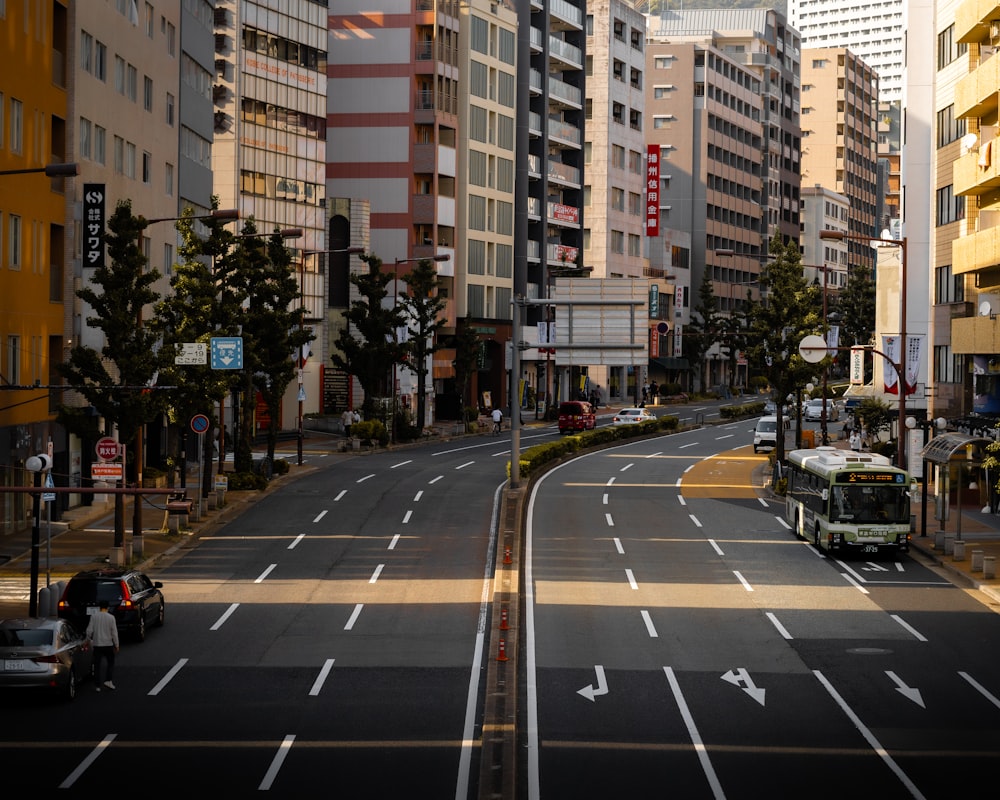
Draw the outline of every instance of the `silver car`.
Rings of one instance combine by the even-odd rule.
[[[821,421],[822,419],[824,401],[819,398],[806,401],[803,415],[805,420],[810,421]],[[838,405],[831,399],[826,401],[827,421],[836,421],[839,417],[839,412]]]
[[[93,651],[83,634],[78,632],[65,620],[50,617],[0,620],[0,689],[47,689],[68,700],[74,699],[80,682],[91,674]]]

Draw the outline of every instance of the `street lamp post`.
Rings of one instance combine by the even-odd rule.
[[[883,232],[882,238],[878,241],[865,237],[840,231],[824,230],[819,233],[819,239],[838,241],[852,240],[869,242],[873,248],[884,246],[893,246],[901,248],[900,271],[900,333],[899,358],[898,363],[893,365],[897,375],[898,407],[897,436],[897,463],[900,468],[905,469],[905,445],[903,431],[906,412],[906,393],[907,325],[907,238],[895,239],[890,238],[887,231]]]
[[[53,163],[37,168],[26,168],[7,170],[0,170],[0,176],[8,175],[27,174],[40,174],[44,173],[47,177],[73,177],[79,175],[79,168],[77,163],[72,162],[68,163]]]
[[[437,254],[430,257],[419,257],[396,259],[394,263],[393,302],[393,311],[396,311],[399,293],[398,288],[398,269],[401,264],[416,263],[427,260],[437,262],[442,262],[450,260],[450,254]],[[393,444],[396,440],[396,422],[397,400],[397,365],[395,359],[393,363],[392,386],[393,401],[392,406],[391,435]],[[393,327],[393,344],[398,346],[398,326]]]
[[[305,361],[303,349],[304,345],[300,343],[298,350],[297,363],[298,402],[297,415],[297,463],[300,467],[303,463],[304,427],[304,371]],[[339,249],[313,250],[302,250],[299,265],[299,297],[300,303],[299,326],[300,334],[304,333],[304,317],[305,313],[304,298],[304,288],[305,260],[307,255],[334,254],[359,254],[364,253],[364,247],[350,247]],[[300,229],[297,235],[301,235]]]

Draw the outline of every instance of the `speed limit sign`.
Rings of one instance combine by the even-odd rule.
[[[96,454],[100,461],[108,461],[116,459],[119,454],[119,442],[111,437],[102,437],[97,442],[95,448]]]

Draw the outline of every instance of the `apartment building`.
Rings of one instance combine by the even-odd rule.
[[[302,383],[292,382],[282,401],[281,428],[292,429],[297,425],[300,390],[304,395],[302,410],[305,415],[323,410],[322,366],[325,358],[326,283],[317,251],[326,249],[326,201],[327,3],[323,0],[216,0],[214,11],[214,71],[209,76],[197,70],[213,101],[213,137],[209,149],[214,187],[221,208],[240,211],[240,228],[252,217],[259,233],[269,235],[276,230],[301,229],[302,236],[285,242],[297,254],[305,326],[315,333],[311,355],[305,362]],[[192,131],[184,132],[200,148],[206,143]]]
[[[842,48],[810,48],[802,51],[802,185],[822,186],[849,199],[846,231],[871,239],[879,233],[879,197],[877,134],[878,80],[873,70],[849,50]],[[852,240],[847,243],[844,254],[851,264],[873,269],[875,252],[866,243]],[[804,227],[804,235],[801,243],[805,263],[823,265],[818,259],[826,245],[818,240],[819,230]],[[845,283],[848,263],[831,265],[838,273],[827,282],[838,287]]]
[[[516,122],[517,179],[515,189],[514,293],[532,299],[550,297],[557,274],[569,267],[587,268],[588,264],[583,250],[584,210],[583,184],[586,125],[583,101],[586,91],[585,61],[586,49],[585,14],[588,5],[582,0],[534,0],[518,3],[518,80],[530,79],[530,92],[519,92]],[[553,387],[550,404],[569,395],[573,374],[565,371],[557,382],[546,371],[554,362],[546,355],[530,350],[522,354],[522,378],[539,387]],[[549,311],[535,305],[527,309],[523,337],[535,342],[536,323],[546,321]],[[641,109],[622,107],[618,124],[632,130],[642,130]],[[642,30],[629,30],[625,35],[638,46],[642,46]]]
[[[47,387],[60,382],[54,367],[63,360],[66,277],[67,203],[77,179],[47,177],[45,167],[71,161],[68,143],[68,91],[70,70],[69,14],[66,2],[51,0],[32,10],[26,3],[0,3],[0,40],[5,43],[5,68],[0,71],[0,348],[0,435],[8,445],[0,449],[0,471],[5,485],[23,485],[23,465],[30,456],[52,452],[55,470],[65,482],[69,464],[65,432],[54,420],[61,394]],[[27,495],[0,494],[0,536],[30,525],[31,498]],[[63,503],[54,504],[56,515]]]
[[[489,353],[477,378],[493,392],[503,390],[503,345],[510,336],[510,303],[504,304],[505,277],[508,239],[500,226],[510,190],[494,191],[508,179],[506,162],[513,160],[513,110],[509,105],[513,14],[504,4],[390,0],[373,16],[366,4],[349,0],[329,9],[330,56],[327,187],[330,197],[368,202],[371,251],[401,279],[418,259],[440,257],[436,265],[448,306],[446,313],[452,325],[463,324],[470,313],[490,320],[474,326]],[[403,398],[411,398],[416,389],[413,375],[399,369],[395,391]],[[437,368],[436,386],[451,379],[451,367]],[[460,234],[460,214],[479,228]],[[472,184],[459,170],[472,170],[478,183]],[[393,281],[398,291],[406,291],[403,282]],[[474,82],[478,95],[467,97]],[[466,276],[467,263],[476,271]]]
[[[599,0],[588,4],[586,20],[586,111],[584,207],[587,221],[583,230],[584,260],[594,278],[649,278],[646,197],[647,152],[644,130],[651,121],[645,113],[645,17],[627,0]],[[625,400],[636,395],[630,390],[626,368],[595,365],[587,369],[591,382],[607,388],[607,399]],[[663,279],[657,282],[658,304],[665,316],[672,307],[672,290]],[[657,275],[660,279],[666,274],[661,270]],[[633,118],[640,124],[631,126]]]
[[[846,48],[877,74],[879,81],[879,100],[898,103],[902,98],[906,64],[904,56],[904,0],[868,0],[862,3],[845,3],[841,0],[787,0],[787,21],[800,35],[803,48]]]

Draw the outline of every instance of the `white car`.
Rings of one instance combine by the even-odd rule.
[[[824,401],[820,398],[808,400],[804,407],[803,414],[805,421],[822,421],[823,407]],[[826,400],[826,407],[827,421],[835,421],[839,419],[839,410],[837,404],[831,399]]]
[[[633,424],[648,421],[656,418],[644,408],[639,408],[626,408],[621,410],[614,416],[612,421],[613,425]]]

